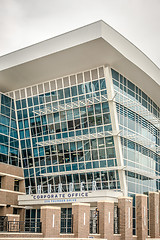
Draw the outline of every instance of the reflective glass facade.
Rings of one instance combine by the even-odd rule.
[[[21,160],[19,156],[19,142],[18,138],[17,127],[15,111],[14,100],[11,98],[1,93],[0,96],[0,162],[1,162],[21,167]]]
[[[22,163],[24,170],[26,193],[40,193],[68,191],[97,190],[124,190],[120,179],[120,171],[125,171],[124,177],[127,184],[129,196],[135,193],[140,193],[159,190],[159,170],[160,136],[159,125],[160,109],[144,92],[123,76],[114,70],[111,71],[112,75],[111,79],[106,79],[103,66],[91,70],[64,77],[54,80],[11,92],[7,95],[11,97],[1,97],[1,113],[2,137],[5,136],[1,149],[1,154],[8,156],[4,162],[16,163],[12,160],[17,158],[16,164],[18,164],[18,149],[20,150]],[[124,165],[119,164],[117,151],[115,141],[115,134],[118,134],[123,156],[122,161]],[[107,80],[114,89],[114,98],[108,99]],[[119,133],[115,133],[113,121],[118,116]],[[111,101],[115,103],[116,109],[111,115]]]
[[[159,183],[160,159],[160,132],[159,128],[160,108],[140,89],[136,86],[130,81],[117,72],[113,70],[112,72],[114,88],[116,93],[116,97],[115,97],[119,122],[121,133],[121,140],[123,152],[124,164],[126,167],[126,176],[128,188],[129,193],[144,193],[150,191],[155,191],[160,189]]]
[[[38,85],[25,89],[26,97],[21,98],[21,90],[15,92],[15,97],[21,99],[17,99],[16,104],[19,131],[20,143],[26,188],[26,193],[69,191],[71,187],[73,191],[88,190],[93,190],[96,184],[96,189],[120,189],[119,175],[117,169],[117,163],[114,144],[114,140],[112,134],[112,127],[108,102],[106,84],[104,76],[103,67],[92,70],[53,81]],[[69,185],[73,182],[73,186]]]

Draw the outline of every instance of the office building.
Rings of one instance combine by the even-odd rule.
[[[0,116],[0,157],[1,165],[13,168],[12,179],[16,194],[21,183],[21,193],[18,198],[18,202],[7,207],[8,203],[3,202],[0,208],[3,213],[22,212],[26,219],[33,218],[40,222],[40,208],[45,205],[60,206],[64,215],[71,215],[71,203],[89,203],[92,209],[96,209],[98,201],[112,201],[117,202],[119,197],[133,197],[137,194],[146,194],[159,191],[160,187],[160,71],[158,67],[130,42],[101,20],[89,25],[17,51],[1,57],[0,62],[1,109]],[[71,232],[71,224],[66,231],[66,225],[60,227],[62,232]],[[136,227],[134,215],[133,217],[133,234]],[[2,183],[5,175],[3,171],[0,178]],[[24,181],[22,175],[23,168]]]

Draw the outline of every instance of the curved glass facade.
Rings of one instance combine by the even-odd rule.
[[[0,162],[1,162],[21,167],[21,160],[19,156],[19,142],[18,138],[17,127],[15,111],[14,100],[11,98],[1,93],[0,96]]]
[[[16,101],[17,114],[21,149],[26,188],[26,193],[69,191],[71,187],[73,191],[100,189],[120,189],[120,184],[115,151],[107,93],[106,84],[102,67],[96,69],[42,84],[34,86],[25,90],[28,96],[20,99]],[[16,91],[15,95],[20,97],[20,92]]]
[[[36,85],[9,93],[12,98],[1,95],[1,142],[0,153],[4,162],[19,165],[18,149],[20,149],[22,163],[24,170],[26,193],[40,193],[68,191],[95,190],[104,190],[106,189],[123,190],[124,186],[121,181],[120,173],[125,171],[124,178],[127,184],[129,196],[135,193],[142,193],[159,190],[160,138],[159,122],[160,112],[159,108],[144,92],[123,76],[114,70],[112,70],[112,78],[108,79],[105,75],[104,67],[99,67],[94,69]],[[115,136],[118,136],[120,146],[123,154],[121,164],[118,158],[118,150],[115,143]],[[107,89],[107,80],[114,91],[114,95],[113,99],[108,99],[110,89]],[[119,133],[115,133],[115,126],[113,122],[118,116]],[[114,102],[116,111],[112,111],[110,102]]]
[[[144,193],[150,191],[155,191],[160,189],[159,184],[160,160],[160,124],[159,120],[160,116],[160,108],[140,89],[136,86],[130,81],[117,72],[112,69],[112,73],[114,88],[116,94],[115,98],[119,122],[121,133],[120,132],[123,152],[124,164],[126,167],[126,176],[128,188],[129,193]]]

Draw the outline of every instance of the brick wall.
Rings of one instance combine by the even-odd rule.
[[[1,203],[0,212],[0,216],[4,216],[7,214],[13,214],[13,208],[17,206],[18,206],[18,195],[21,194],[25,193],[25,188],[23,174],[23,169],[18,167],[2,163],[0,163],[0,171],[1,179],[0,198],[0,205]],[[19,180],[19,192],[14,191],[14,181],[15,179]],[[24,218],[21,217],[21,220],[24,220]],[[20,214],[20,210],[18,210],[19,212]],[[22,216],[24,217],[24,213]]]

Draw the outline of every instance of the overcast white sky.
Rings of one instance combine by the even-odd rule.
[[[156,65],[160,67],[160,0],[0,0],[0,56],[5,54],[27,46],[55,36],[101,19],[103,20],[115,29],[129,40],[147,55]]]

